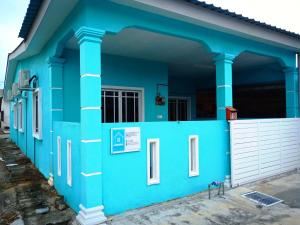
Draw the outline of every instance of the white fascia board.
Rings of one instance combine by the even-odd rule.
[[[219,31],[232,34],[243,37],[252,39],[269,44],[272,43],[277,46],[287,48],[293,51],[300,51],[300,39],[291,37],[263,27],[223,15],[204,8],[198,7],[187,2],[183,2],[182,0],[110,0],[118,4],[121,4],[140,9],[172,18],[184,21]]]

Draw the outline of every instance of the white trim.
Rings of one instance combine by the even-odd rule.
[[[98,143],[103,141],[100,139],[85,139],[80,141],[82,142],[80,143]]]
[[[86,176],[84,177],[89,177],[93,176],[102,175],[102,172],[86,173],[82,172],[81,171],[81,175]]]
[[[217,88],[232,88],[232,85],[225,84],[223,85],[218,85]]]
[[[109,89],[107,90],[118,91],[123,91],[121,90],[128,91],[139,91],[141,94],[139,101],[140,101],[139,103],[141,107],[141,109],[139,111],[139,122],[144,122],[145,114],[145,109],[144,88],[142,87],[138,87],[120,86],[102,85],[101,96],[102,94],[102,90]],[[120,106],[119,104],[119,109],[121,109]],[[120,117],[120,112],[119,115]]]
[[[157,137],[156,139],[147,139],[147,183],[148,185],[159,184],[160,182],[160,141]],[[153,156],[152,161],[154,168],[152,171],[152,173],[153,177],[151,179],[151,171],[150,166],[151,162],[150,160]],[[151,144],[155,144],[152,146],[156,146],[152,149],[152,156],[151,154]]]
[[[190,135],[188,140],[189,162],[189,177],[199,176],[199,139],[198,135]],[[194,166],[195,167],[193,170],[192,166],[193,166],[193,161],[195,165]],[[194,147],[193,149],[192,141],[194,141]]]
[[[18,129],[18,105],[19,104],[15,103],[13,105],[13,127],[14,129]]]
[[[80,76],[81,78],[88,77],[100,78],[102,76],[99,74],[83,74]]]
[[[70,186],[72,186],[72,144],[71,140],[67,140],[67,184]]]
[[[91,208],[85,208],[81,203],[79,206],[80,210],[76,218],[77,222],[81,225],[89,225],[104,224],[104,223],[107,219],[104,214],[103,211],[104,207],[102,205],[100,206],[95,207]]]
[[[81,107],[81,110],[84,110],[82,111],[87,110],[101,110],[101,106],[97,106],[93,107]]]
[[[24,132],[24,108],[23,106],[24,104],[22,99],[21,98],[18,102],[17,106],[18,108],[18,113],[17,111],[18,117],[18,131],[22,133]]]
[[[32,129],[33,137],[40,140],[42,139],[42,92],[41,88],[37,88],[32,94]],[[38,107],[38,119],[37,117],[38,123],[38,131],[36,131],[36,119],[35,121],[36,115],[36,107]],[[38,96],[38,105],[36,105],[35,96]]]
[[[61,137],[59,136],[57,136],[57,175],[60,176],[61,176],[61,167],[62,163],[61,159],[62,161],[61,152]]]

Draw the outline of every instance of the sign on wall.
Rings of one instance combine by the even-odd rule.
[[[111,131],[111,153],[113,154],[129,152],[135,151],[139,151],[141,147],[141,143],[140,128],[138,127],[132,127],[128,128],[112,128]]]

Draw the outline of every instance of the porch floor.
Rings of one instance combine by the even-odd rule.
[[[236,225],[240,224],[247,225],[280,224],[298,225],[300,220],[300,171],[295,171],[267,180],[247,185],[226,191],[224,198],[215,196],[210,200],[208,198],[208,192],[201,193],[187,197],[135,210],[129,211],[120,215],[110,217],[108,224],[113,225],[144,225],[153,224],[184,225],[188,224],[195,225]],[[285,201],[270,207],[260,207],[240,195],[250,191],[257,191],[272,195]]]

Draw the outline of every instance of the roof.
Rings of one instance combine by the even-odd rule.
[[[208,4],[202,1],[194,0],[181,0],[187,2],[188,2],[195,5],[197,7],[201,7],[221,14],[228,17],[236,18],[237,20],[241,20],[247,23],[259,26],[263,28],[271,30],[294,38],[299,38],[300,40],[300,34],[299,34],[282,29],[275,26],[270,25],[260,21],[255,20],[251,18],[246,17],[240,14],[237,14],[228,10],[224,9],[220,7],[217,7],[212,4]],[[30,0],[30,2],[24,19],[22,25],[21,29],[19,33],[19,37],[22,38],[26,39],[30,31],[32,25],[43,1],[44,0]]]
[[[275,26],[270,25],[260,21],[247,17],[243,16],[243,15],[232,12],[229,11],[220,7],[217,7],[212,4],[208,4],[202,1],[194,0],[183,0],[185,1],[193,4],[197,6],[202,7],[229,17],[235,18],[239,20],[265,28],[280,33],[296,38],[300,38],[300,34],[299,34],[282,29]]]
[[[41,5],[43,1],[44,0],[30,0],[30,2],[28,6],[26,14],[23,21],[22,26],[19,33],[19,37],[22,38],[26,39],[28,35],[34,21],[37,15]]]

